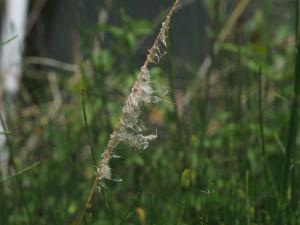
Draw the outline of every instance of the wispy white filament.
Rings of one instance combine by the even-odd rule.
[[[96,178],[100,181],[104,179],[111,179],[111,170],[109,166],[109,162],[112,157],[114,149],[120,141],[127,143],[134,148],[144,150],[149,146],[149,142],[157,138],[157,134],[150,134],[146,135],[142,133],[145,129],[140,119],[140,115],[142,111],[142,106],[152,103],[155,104],[159,98],[154,95],[154,91],[150,84],[151,84],[151,78],[148,67],[151,63],[157,64],[166,53],[167,45],[167,34],[169,30],[170,19],[172,15],[179,6],[179,0],[176,0],[174,4],[162,25],[160,31],[148,53],[147,58],[144,64],[141,68],[136,81],[131,91],[124,104],[121,118],[110,138],[107,146],[103,154],[97,170]]]

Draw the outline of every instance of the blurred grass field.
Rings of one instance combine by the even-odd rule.
[[[198,76],[204,56],[199,62],[188,61],[175,54],[177,45],[186,44],[175,42],[177,15],[186,13],[183,6],[172,21],[168,42],[168,53],[158,65],[151,68],[154,89],[164,99],[159,104],[144,108],[142,116],[149,129],[149,133],[157,131],[158,137],[145,151],[138,151],[124,144],[118,145],[116,154],[122,156],[111,161],[113,180],[107,180],[103,189],[95,194],[92,205],[82,224],[109,225],[167,225],[171,224],[182,225],[231,225],[300,224],[299,157],[300,136],[297,132],[300,118],[298,111],[300,94],[299,19],[298,13],[299,1],[263,1],[259,3],[252,1],[242,9],[236,8],[240,1],[227,5],[221,1],[208,1],[203,1],[209,21],[203,34],[205,48],[201,54],[210,58],[211,62],[204,75]],[[157,31],[155,21],[133,19],[121,8],[119,25],[106,25],[83,31],[81,40],[82,53],[76,73],[70,75],[60,71],[47,72],[25,67],[21,88],[16,105],[10,107],[6,122],[7,132],[0,135],[7,135],[11,157],[11,173],[0,176],[0,225],[17,224],[77,224],[95,174],[96,168],[90,148],[94,148],[98,162],[114,127],[120,117],[125,99],[135,79],[142,59],[138,54],[151,46],[146,40],[140,47],[140,40],[147,39],[150,44]],[[105,32],[107,37],[100,50],[93,46],[93,38]],[[231,28],[225,25],[234,12],[239,13]],[[183,104],[187,92],[192,94],[187,106]],[[228,32],[225,39],[219,39],[222,31]],[[85,125],[83,108],[86,112],[87,131]],[[39,73],[44,73],[44,78],[40,79]],[[216,42],[219,50],[215,51]]]

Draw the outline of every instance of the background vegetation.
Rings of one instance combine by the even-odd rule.
[[[207,23],[200,28],[194,25],[193,29],[202,29],[203,33],[191,37],[192,42],[198,42],[201,38],[203,48],[198,52],[191,48],[191,43],[184,41],[190,34],[185,32],[181,41],[177,24],[183,23],[191,27],[195,22],[191,16],[182,21],[186,9],[185,2],[172,21],[169,39],[168,54],[159,65],[151,68],[153,85],[164,101],[144,109],[143,116],[149,127],[149,133],[157,131],[158,137],[143,153],[125,145],[119,145],[116,153],[122,157],[112,160],[113,180],[107,180],[103,189],[94,196],[93,203],[82,224],[106,224],[110,225],[133,224],[151,225],[184,224],[300,224],[299,191],[299,156],[300,136],[296,129],[299,121],[300,58],[298,54],[298,1],[264,1],[260,2],[207,0],[201,2],[207,15]],[[7,145],[10,150],[11,174],[0,177],[0,224],[77,224],[96,171],[94,162],[99,160],[111,132],[121,114],[123,103],[136,77],[137,72],[158,30],[157,18],[163,18],[164,10],[157,12],[156,20],[133,19],[123,6],[117,9],[118,21],[112,24],[98,25],[87,29],[81,28],[79,69],[72,74],[56,70],[34,68],[25,66],[20,93],[15,105],[10,107],[7,117]],[[190,100],[185,105],[187,92]],[[242,2],[245,7],[235,7]],[[41,73],[45,76],[36,76]]]

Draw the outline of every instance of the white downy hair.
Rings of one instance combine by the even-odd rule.
[[[157,134],[150,134],[146,135],[142,133],[145,129],[140,120],[140,115],[142,111],[141,106],[153,103],[157,103],[158,98],[150,84],[151,84],[151,76],[148,67],[152,64],[157,64],[166,53],[167,45],[167,34],[169,30],[170,19],[174,12],[178,9],[180,0],[176,0],[162,25],[160,31],[155,40],[153,45],[149,50],[145,63],[141,68],[133,87],[124,104],[120,120],[110,137],[110,139],[102,156],[96,172],[96,177],[100,183],[104,179],[111,179],[111,170],[109,164],[109,162],[112,157],[114,149],[120,141],[127,143],[134,148],[144,150],[149,146],[149,142],[157,138]]]

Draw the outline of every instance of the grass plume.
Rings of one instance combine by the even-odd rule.
[[[111,136],[107,146],[102,156],[102,158],[98,167],[96,176],[97,180],[101,181],[105,178],[110,179],[111,175],[109,164],[109,161],[115,148],[120,141],[124,141],[128,143],[132,146],[139,149],[146,149],[150,141],[156,138],[157,134],[143,135],[141,132],[143,131],[143,127],[140,123],[141,105],[152,103],[156,103],[158,98],[154,95],[154,91],[150,85],[151,77],[148,68],[149,64],[158,63],[161,58],[166,52],[167,43],[166,42],[171,17],[179,6],[179,0],[176,0],[162,25],[160,31],[148,53],[146,60],[141,68],[136,81],[129,95],[126,100],[122,111],[123,113],[116,127]]]
[[[91,207],[91,201],[94,193],[99,183],[100,183],[105,179],[111,179],[111,171],[109,163],[115,149],[119,142],[123,141],[127,143],[131,146],[140,149],[146,149],[148,146],[150,141],[156,138],[157,134],[144,135],[142,132],[144,129],[140,122],[141,107],[143,104],[156,103],[159,98],[154,95],[154,91],[150,85],[151,79],[150,73],[148,67],[152,64],[158,64],[162,56],[166,54],[167,43],[166,41],[171,18],[175,11],[179,8],[180,0],[176,0],[166,17],[152,47],[148,50],[148,54],[144,63],[141,68],[136,80],[124,104],[121,117],[113,132],[103,153],[98,166],[94,182],[86,202],[86,207],[87,209]],[[85,214],[85,208],[78,223],[80,224]]]

